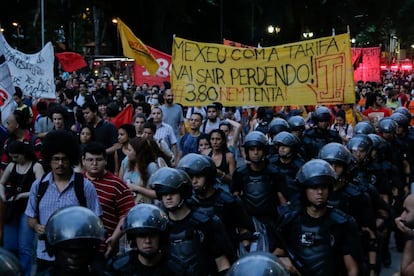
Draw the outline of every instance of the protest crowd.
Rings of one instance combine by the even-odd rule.
[[[12,105],[2,109],[0,129],[0,248],[0,275],[13,275],[210,275],[378,275],[393,262],[390,251],[392,241],[403,255],[397,275],[414,275],[414,165],[414,74],[402,70],[381,74],[381,81],[357,81],[349,92],[350,70],[343,70],[349,49],[342,50],[340,41],[349,39],[343,36],[322,39],[306,46],[306,53],[299,47],[284,47],[285,51],[248,49],[245,53],[236,47],[223,58],[215,46],[194,47],[194,43],[177,39],[174,45],[182,54],[174,69],[175,86],[168,80],[155,84],[140,83],[122,70],[111,72],[66,71],[54,78],[55,97],[38,97],[13,83]],[[289,56],[289,66],[239,67],[240,58],[273,61],[284,55]],[[185,98],[181,84],[193,79],[192,65],[204,63],[196,59],[203,59],[206,64],[228,62],[225,66],[198,68],[194,77],[202,84],[184,92],[195,98]],[[287,88],[303,102],[312,96],[319,100],[317,105],[268,105],[286,99]],[[348,85],[337,81],[330,103],[324,98],[329,91],[320,84],[330,76],[337,80],[347,79]],[[325,75],[319,70],[313,76],[313,66],[323,64],[326,51],[334,67]],[[324,58],[309,59],[307,55],[314,50]],[[232,102],[251,104],[253,98],[260,105],[227,104]],[[159,66],[155,60],[155,66],[147,69],[153,75]],[[210,93],[223,101],[209,101]],[[291,78],[289,68],[295,68],[295,78]],[[305,86],[312,93],[301,93]]]
[[[217,102],[204,106],[185,106],[174,103],[174,92],[167,80],[161,85],[136,85],[125,75],[96,77],[73,73],[65,80],[56,77],[57,100],[30,99],[16,86],[14,96],[15,108],[1,127],[2,144],[0,191],[2,213],[0,234],[3,248],[14,254],[24,275],[72,275],[76,272],[91,275],[237,275],[237,271],[248,271],[254,275],[264,275],[262,269],[269,266],[281,275],[379,275],[382,268],[391,266],[390,239],[393,234],[399,252],[412,248],[413,198],[410,194],[413,171],[414,136],[410,111],[413,104],[414,83],[410,75],[396,74],[380,83],[358,81],[355,86],[356,102],[340,105],[256,107],[249,106],[227,107]],[[401,263],[401,275],[411,275],[412,255]]]

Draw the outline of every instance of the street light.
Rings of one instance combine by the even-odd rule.
[[[311,39],[314,35],[314,33],[309,31],[307,32],[303,32],[302,35],[305,39]]]
[[[113,17],[112,22],[116,27],[117,37],[117,41],[116,45],[117,43],[116,50],[116,55],[119,55],[120,43],[120,36],[119,29],[117,23],[118,25],[118,21],[115,17],[114,19]]]
[[[277,35],[281,30],[282,29],[278,26],[269,25],[267,28],[267,32],[270,34],[276,33],[275,34]]]
[[[19,49],[20,47],[20,38],[24,37],[23,36],[22,34],[21,36],[21,27],[20,23],[14,21],[13,23],[12,21],[12,24],[15,28],[16,26],[16,35],[17,45]]]

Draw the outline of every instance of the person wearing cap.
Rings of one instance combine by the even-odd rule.
[[[114,257],[109,260],[107,265],[108,269],[112,275],[143,275],[166,276],[172,275],[172,271],[168,267],[166,256],[166,252],[167,234],[166,230],[168,222],[168,218],[165,212],[155,205],[143,203],[132,208],[128,213],[124,221],[123,229],[132,248],[132,249],[123,254]]]

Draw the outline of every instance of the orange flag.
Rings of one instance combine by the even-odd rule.
[[[135,59],[136,63],[145,67],[146,67],[151,76],[155,75],[159,67],[159,64],[143,42],[136,37],[128,26],[121,20],[117,18],[119,34],[120,34],[123,50],[124,56]]]
[[[123,110],[110,120],[112,124],[113,123],[118,129],[121,125],[125,124],[129,124],[132,122],[133,112],[133,108],[132,104],[128,104]]]

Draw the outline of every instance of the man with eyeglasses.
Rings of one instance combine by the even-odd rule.
[[[105,243],[100,243],[99,252],[101,253],[107,258],[117,253],[119,247],[118,242],[122,234],[121,227],[128,212],[135,204],[133,196],[131,191],[125,183],[121,179],[105,169],[106,163],[106,153],[105,148],[100,142],[91,142],[85,146],[82,155],[82,163],[85,170],[84,175],[88,180],[92,182],[96,189],[103,213],[102,220],[106,232]]]
[[[80,155],[80,149],[75,137],[69,132],[61,130],[57,130],[47,134],[43,141],[42,156],[45,163],[50,165],[51,171],[38,180],[33,183],[30,190],[29,201],[26,208],[25,213],[28,218],[28,224],[39,237],[37,244],[37,273],[44,271],[53,265],[55,259],[53,255],[49,255],[46,251],[45,241],[41,238],[45,231],[45,226],[50,216],[57,210],[64,207],[74,205],[82,205],[92,210],[96,215],[101,216],[102,212],[96,191],[92,183],[81,175],[77,176],[72,168],[78,163]],[[76,187],[81,188],[80,192]],[[44,189],[43,193],[39,192]],[[79,194],[83,195],[80,198]]]

